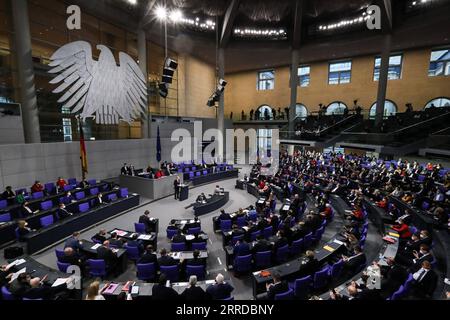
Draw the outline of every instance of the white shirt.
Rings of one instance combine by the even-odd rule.
[[[413,274],[413,279],[415,280],[420,282],[425,276],[429,270],[422,268],[417,271],[417,272]],[[419,277],[421,277],[420,281],[419,281]],[[424,272],[423,274],[422,276],[422,272]]]

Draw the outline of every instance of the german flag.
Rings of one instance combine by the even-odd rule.
[[[86,151],[84,135],[81,118],[80,117],[79,123],[80,143],[80,154],[81,166],[83,178],[84,178],[86,173],[88,172],[87,155]]]

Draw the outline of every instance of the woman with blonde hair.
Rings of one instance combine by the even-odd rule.
[[[87,290],[87,295],[85,300],[105,300],[105,299],[99,292],[100,281],[93,281],[89,286]]]

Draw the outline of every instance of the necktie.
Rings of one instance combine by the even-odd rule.
[[[417,278],[417,282],[421,282],[426,273],[426,271],[424,268],[419,275],[418,280]]]

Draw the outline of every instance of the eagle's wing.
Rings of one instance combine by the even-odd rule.
[[[48,66],[55,67],[48,72],[57,75],[50,83],[55,84],[62,83],[52,92],[59,93],[66,91],[57,102],[64,103],[65,107],[72,108],[71,112],[75,113],[79,111],[83,108],[94,74],[94,66],[95,62],[92,57],[92,50],[90,44],[84,41],[76,41],[63,46],[54,53],[51,58],[51,62]]]
[[[120,51],[119,56],[120,67],[119,68],[119,75],[120,83],[117,83],[118,88],[117,92],[121,94],[117,97],[121,103],[117,103],[115,110],[123,120],[129,122],[146,114],[146,108],[148,107],[147,100],[147,90],[145,77],[136,62],[128,55]]]

